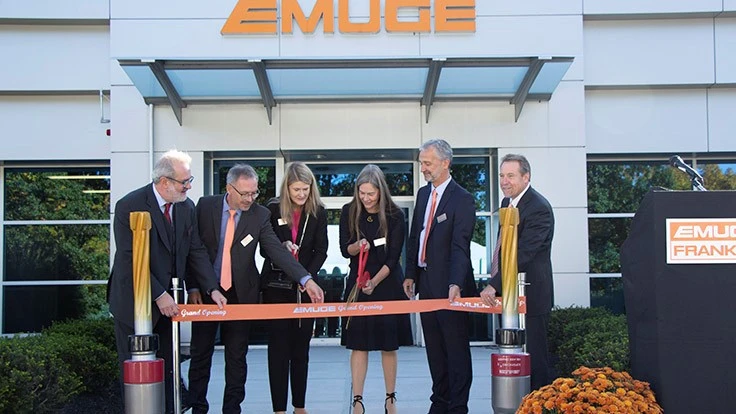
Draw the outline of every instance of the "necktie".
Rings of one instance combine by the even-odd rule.
[[[170,208],[171,210],[172,203],[168,202],[164,204],[164,218],[165,218],[168,225],[172,225],[172,221],[170,213]]]
[[[501,240],[497,240],[492,259],[491,273],[491,277],[495,277],[496,275],[499,271],[500,249],[501,245]]]
[[[426,251],[428,238],[431,228],[434,217],[436,206],[436,201],[437,193],[435,188],[432,193],[432,198],[430,210],[427,219],[427,223],[425,227],[425,231],[420,259],[421,262],[426,263]]]
[[[226,227],[222,257],[220,286],[225,290],[229,290],[232,285],[231,249],[234,237],[235,225],[235,218],[236,210],[230,209],[229,212],[230,216],[228,219]]]

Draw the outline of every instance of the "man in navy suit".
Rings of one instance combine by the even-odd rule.
[[[107,296],[110,311],[113,315],[118,356],[122,371],[123,362],[132,357],[128,347],[128,336],[134,334],[134,295],[133,291],[132,234],[130,227],[130,212],[150,212],[152,226],[150,232],[150,285],[152,302],[152,332],[159,335],[159,349],[156,356],[165,360],[165,390],[166,412],[171,414],[174,410],[172,374],[173,370],[171,317],[178,313],[179,309],[170,290],[172,278],[177,277],[184,281],[185,269],[211,296],[211,300],[221,308],[227,303],[225,298],[217,289],[217,281],[198,233],[194,204],[187,196],[193,180],[190,170],[191,157],[182,152],[173,150],[164,154],[154,167],[152,183],[131,192],[116,203],[113,225],[116,249],[113,265],[108,284]]]
[[[453,153],[449,144],[445,140],[438,139],[425,142],[420,148],[419,160],[421,172],[428,183],[418,191],[407,249],[406,276],[403,286],[408,297],[412,298],[416,291],[421,299],[431,299],[446,298],[451,302],[461,297],[477,296],[470,256],[470,243],[475,222],[475,206],[473,197],[451,178],[450,169]],[[421,319],[432,382],[430,414],[467,413],[469,393],[472,381],[472,364],[469,343],[469,314],[462,312],[441,310],[421,314]]]
[[[554,217],[552,208],[546,198],[532,188],[530,184],[531,170],[528,160],[523,155],[509,154],[503,157],[500,168],[500,184],[504,197],[501,208],[512,205],[519,209],[520,221],[518,227],[518,271],[526,273],[526,281],[529,285],[525,292],[527,302],[526,325],[527,350],[531,359],[531,389],[534,390],[550,383],[550,374],[547,339],[547,330],[553,302],[553,283],[551,257],[551,251],[554,229]],[[501,279],[500,272],[491,276],[490,284],[481,293],[482,300],[489,305],[494,302],[496,293],[501,291]]]
[[[196,209],[200,236],[206,248],[210,269],[214,269],[229,304],[255,304],[259,302],[260,276],[255,262],[256,246],[260,247],[285,274],[303,286],[313,303],[323,303],[324,293],[307,271],[282,244],[274,232],[270,221],[271,213],[267,208],[255,203],[259,194],[257,172],[248,164],[237,164],[228,171],[226,194],[203,197],[198,201]],[[228,321],[224,322],[193,322],[190,353],[189,394],[193,414],[206,413],[209,408],[207,392],[218,324],[221,330],[221,338],[225,348],[225,385],[222,412],[228,414],[241,412],[241,404],[245,397],[245,386],[247,371],[246,355],[248,350],[250,321]],[[226,285],[222,281],[223,252],[230,213],[232,213],[234,230],[230,252],[230,282]],[[196,279],[188,281],[189,303],[211,303],[208,297],[201,294]]]

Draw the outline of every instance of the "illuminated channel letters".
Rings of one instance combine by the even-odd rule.
[[[335,0],[316,0],[310,13],[306,14],[298,0],[281,0],[279,5],[279,0],[239,0],[221,30],[222,35],[248,34],[252,35],[275,34],[281,33],[292,34],[296,24],[303,33],[310,34],[315,32],[318,25],[322,21],[324,33],[335,33],[335,16],[339,33],[377,33],[381,31],[381,6],[385,12],[385,31],[395,33],[417,32],[424,33],[432,31],[431,11],[434,11],[434,32],[440,33],[457,32],[474,32],[476,28],[476,19],[475,0],[369,0],[369,20],[357,22],[351,21],[349,11],[350,0],[337,0],[337,10],[335,10]],[[399,19],[400,9],[413,9],[419,12],[416,20]],[[279,29],[279,19],[282,25]]]

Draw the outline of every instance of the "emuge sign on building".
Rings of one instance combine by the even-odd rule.
[[[377,33],[381,31],[381,7],[383,6],[385,17],[385,31],[396,33],[424,33],[433,31],[438,33],[459,32],[474,32],[476,27],[476,17],[475,0],[369,0],[369,15],[367,21],[353,22],[350,18],[350,0],[316,0],[312,9],[307,15],[297,0],[239,0],[221,30],[222,35],[254,34],[292,34],[296,24],[304,34],[313,34],[321,20],[324,33],[335,33],[335,23],[340,33]],[[399,13],[401,9],[418,11],[417,19],[399,19]]]

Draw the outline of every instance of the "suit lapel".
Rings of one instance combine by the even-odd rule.
[[[434,231],[436,227],[437,221],[437,217],[443,214],[449,202],[452,197],[453,192],[455,188],[455,183],[451,180],[445,190],[436,208],[435,213],[433,220],[432,226],[430,229],[430,236]]]
[[[153,191],[152,187],[148,185],[146,195],[146,200],[153,225],[156,229],[159,238],[167,249],[171,252],[172,248],[166,227],[168,225],[164,222],[164,218]]]
[[[254,204],[249,210],[240,212],[240,216],[234,235],[234,239],[233,244],[240,241],[246,236],[248,223],[253,213]]]
[[[213,207],[214,211],[209,215],[212,221],[211,225],[213,230],[215,234],[214,240],[220,240],[221,234],[221,227],[223,215],[224,196],[220,197],[214,202]]]

